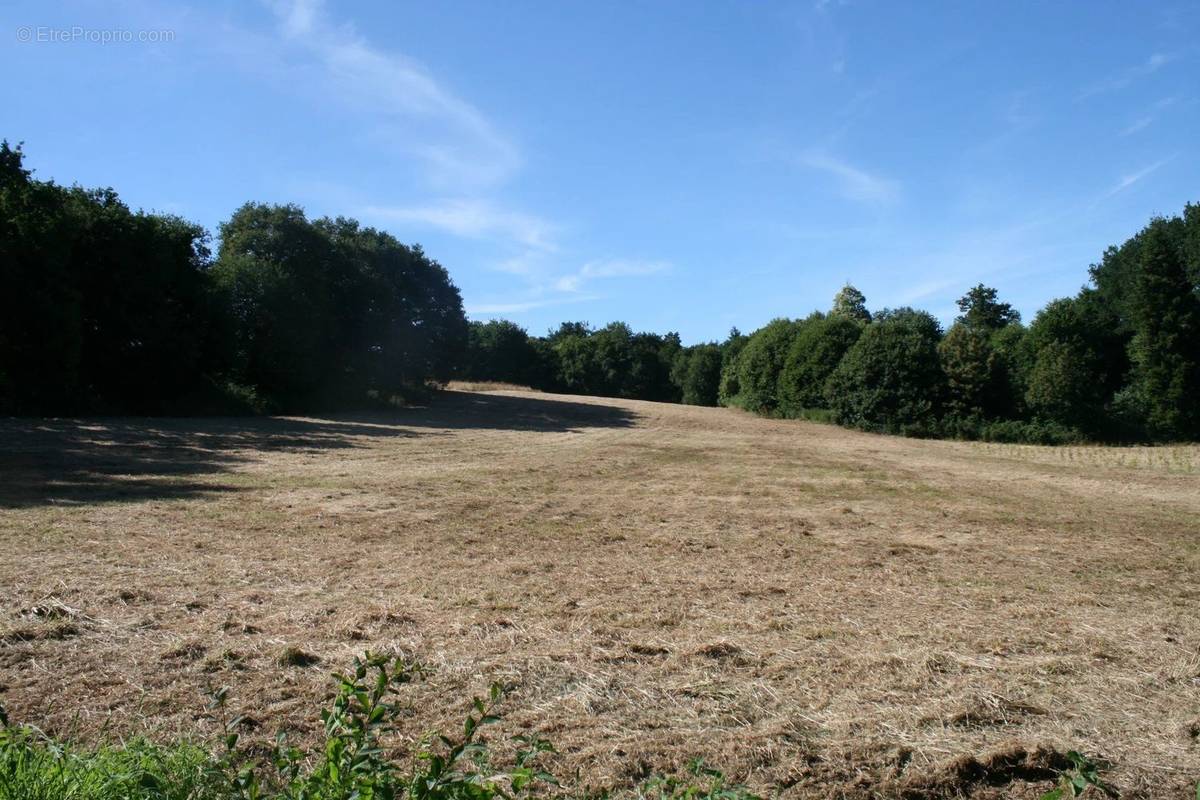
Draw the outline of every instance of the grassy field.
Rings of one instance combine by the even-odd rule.
[[[159,741],[209,735],[204,689],[229,684],[232,710],[247,715],[244,736],[267,741],[281,728],[301,738],[319,735],[318,707],[329,695],[328,673],[367,648],[405,651],[436,668],[429,681],[412,686],[411,733],[459,723],[463,710],[442,698],[465,698],[499,678],[511,687],[507,724],[554,740],[561,752],[552,766],[571,789],[623,788],[700,756],[753,788],[798,797],[1037,797],[1071,748],[1113,762],[1108,776],[1125,797],[1187,797],[1200,773],[1200,449],[1005,446],[888,438],[811,423],[771,421],[728,410],[517,392],[455,392],[426,407],[377,416],[177,420],[0,421],[0,701],[12,717],[57,735],[92,740],[144,733]]]

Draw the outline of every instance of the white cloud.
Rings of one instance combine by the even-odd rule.
[[[596,299],[595,295],[560,295],[548,296],[537,296],[522,300],[478,303],[467,303],[465,310],[468,315],[486,315],[517,314],[540,308],[581,302]]]
[[[899,183],[868,172],[845,161],[821,152],[811,151],[798,156],[797,163],[804,167],[826,173],[835,179],[843,196],[857,201],[880,204],[893,202],[899,196]]]
[[[1077,99],[1084,100],[1099,95],[1123,89],[1131,85],[1138,80],[1154,73],[1175,59],[1175,55],[1166,53],[1153,53],[1144,63],[1127,69],[1109,79],[1093,85],[1083,90]]]
[[[1122,176],[1118,182],[1102,196],[1102,199],[1111,197],[1133,185],[1155,172],[1174,158],[1174,155],[1142,168],[1134,172]]]
[[[1124,128],[1119,135],[1123,137],[1128,136],[1138,132],[1149,126],[1155,119],[1151,116],[1139,118]]]
[[[606,259],[587,262],[576,271],[556,278],[544,255],[539,253],[527,253],[495,264],[496,269],[518,275],[529,280],[530,286],[525,292],[515,297],[511,295],[493,300],[467,303],[467,313],[483,315],[517,314],[535,309],[599,299],[602,295],[586,289],[594,282],[613,279],[639,277],[659,274],[671,270],[669,262],[629,259]]]
[[[371,116],[375,126],[372,132],[424,162],[428,178],[437,185],[486,185],[504,179],[519,167],[521,160],[517,150],[480,111],[437,81],[423,66],[401,55],[377,50],[349,24],[332,24],[325,16],[321,0],[281,0],[270,4],[279,22],[286,56],[313,59],[318,68],[313,84],[332,102],[350,106]]]
[[[591,261],[585,264],[575,273],[561,277],[555,282],[555,288],[564,292],[578,292],[584,283],[594,279],[645,276],[661,273],[670,269],[670,264],[663,261],[649,261],[618,259]]]
[[[1158,113],[1171,106],[1175,103],[1175,97],[1167,97],[1154,104],[1151,108],[1150,113],[1134,121],[1120,132],[1120,136],[1125,137],[1141,131],[1150,125],[1157,119]]]
[[[471,199],[458,199],[417,206],[369,206],[360,210],[363,216],[392,222],[416,224],[441,229],[458,236],[469,238],[495,238],[507,240],[535,250],[553,252],[558,248],[553,239],[556,228],[549,222],[536,216],[499,208],[486,201]]]

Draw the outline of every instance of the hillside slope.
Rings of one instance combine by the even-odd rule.
[[[62,735],[195,735],[207,685],[230,685],[233,709],[255,720],[249,736],[314,735],[329,673],[366,648],[405,650],[436,668],[432,679],[413,688],[412,735],[459,717],[436,698],[469,696],[497,677],[513,685],[508,721],[556,741],[561,753],[554,770],[578,787],[623,787],[649,772],[671,771],[697,755],[758,789],[783,786],[790,796],[1037,796],[1061,752],[1073,748],[1113,761],[1110,777],[1129,797],[1179,796],[1200,777],[1200,448],[1043,448],[896,439],[803,422],[770,421],[729,410],[542,394],[452,392],[428,407],[383,415],[269,419],[0,421],[0,683],[10,716]],[[280,654],[292,646],[315,658],[313,667],[281,666]]]

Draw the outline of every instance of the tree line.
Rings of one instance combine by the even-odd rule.
[[[522,383],[546,390],[735,407],[770,416],[827,420],[866,430],[910,435],[1032,442],[1197,440],[1200,436],[1200,205],[1188,204],[1180,216],[1156,218],[1125,243],[1109,248],[1090,270],[1090,282],[1077,295],[1049,302],[1028,325],[994,288],[976,285],[957,302],[961,313],[947,330],[928,312],[906,307],[871,312],[862,293],[847,284],[827,309],[800,319],[778,318],[747,336],[734,329],[724,341],[683,347],[677,334],[634,333],[620,321],[595,330],[583,323],[566,323],[544,336],[535,338],[510,321],[471,322],[464,370],[470,378]]]
[[[553,391],[738,408],[775,417],[821,419],[869,430],[915,435],[1039,442],[1200,439],[1200,205],[1188,204],[1180,216],[1156,218],[1131,239],[1106,251],[1078,295],[1051,301],[1029,324],[989,286],[975,286],[959,300],[960,315],[946,331],[930,313],[910,308],[870,311],[861,291],[846,285],[829,308],[798,319],[779,318],[746,336],[734,329],[725,340],[684,347],[677,333],[636,332],[620,321],[598,328],[574,321],[536,337],[510,321],[467,322],[459,293],[446,270],[417,247],[343,217],[310,220],[296,205],[245,204],[220,226],[218,247],[204,228],[176,216],[131,211],[111,189],[86,189],[37,180],[24,166],[22,149],[0,142],[0,366],[0,413],[32,415],[79,413],[228,413],[318,410],[401,400],[454,377],[516,383]]]
[[[179,217],[131,211],[111,189],[85,189],[36,180],[23,165],[23,151],[4,142],[0,147],[0,383],[0,413],[39,415],[78,413],[226,413],[310,410],[392,400],[453,376],[466,353],[467,325],[460,295],[445,269],[415,246],[406,246],[390,235],[345,218],[309,220],[296,205],[245,204],[220,226],[220,246],[214,255],[207,231]]]

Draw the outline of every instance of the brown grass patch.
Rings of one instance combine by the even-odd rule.
[[[1113,761],[1110,777],[1127,798],[1184,796],[1197,778],[1200,689],[1200,477],[1193,448],[1038,448],[908,440],[855,433],[825,425],[764,420],[733,411],[504,391],[449,392],[426,408],[324,418],[0,422],[0,686],[11,718],[80,737],[141,733],[160,738],[195,734],[208,686],[228,684],[235,711],[259,722],[245,737],[268,742],[280,728],[299,740],[319,736],[317,713],[329,690],[328,674],[366,648],[404,653],[435,669],[429,680],[408,687],[412,735],[461,723],[462,700],[497,679],[512,687],[508,725],[553,739],[561,751],[554,769],[577,789],[626,789],[640,774],[676,770],[697,756],[758,789],[798,797],[1036,797],[1070,748]]]

